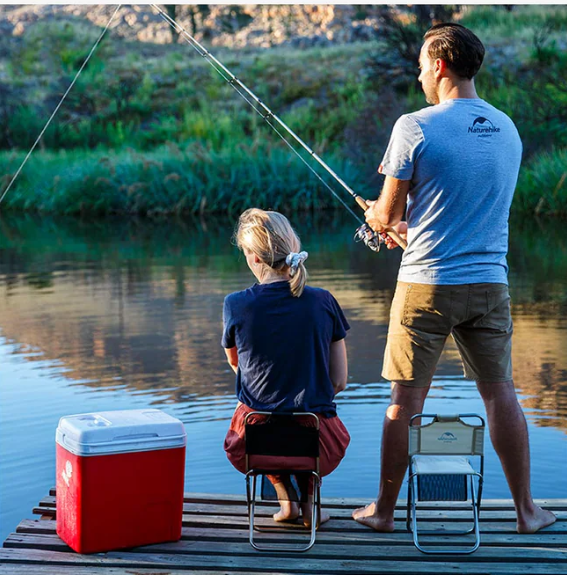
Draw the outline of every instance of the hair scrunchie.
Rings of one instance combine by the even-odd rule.
[[[299,253],[292,252],[286,256],[286,264],[290,266],[290,275],[293,277],[297,270],[300,263],[304,262],[308,257],[308,252],[303,251]]]

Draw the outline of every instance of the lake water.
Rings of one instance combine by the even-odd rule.
[[[243,258],[230,241],[233,223],[225,220],[146,221],[122,219],[88,222],[27,216],[0,217],[0,536],[3,541],[55,483],[55,432],[60,416],[93,411],[157,407],[184,421],[188,435],[186,491],[244,494],[244,479],[227,461],[221,445],[234,407],[234,378],[220,345],[223,296],[254,283]],[[356,225],[347,213],[292,217],[309,254],[310,283],[330,290],[340,302],[352,326],[347,339],[349,358],[349,387],[338,399],[338,411],[353,437],[347,455],[338,470],[324,481],[323,496],[353,496],[371,499],[376,495],[381,424],[389,399],[389,384],[380,377],[389,313],[400,256],[399,251],[374,253],[351,240]],[[509,262],[515,326],[513,360],[519,397],[528,419],[531,443],[533,492],[536,498],[567,498],[567,236],[564,223],[529,223],[513,222]],[[425,406],[427,412],[485,412],[473,383],[463,379],[456,347],[449,341]],[[485,498],[510,498],[500,465],[487,438]]]

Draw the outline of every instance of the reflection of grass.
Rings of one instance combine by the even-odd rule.
[[[35,270],[44,263],[57,262],[64,253],[70,260],[80,262],[103,262],[107,265],[117,265],[120,260],[139,261],[148,264],[158,262],[163,265],[181,261],[186,265],[199,267],[206,256],[208,265],[218,273],[243,269],[242,259],[232,241],[232,236],[237,216],[230,219],[210,217],[203,219],[195,217],[183,218],[174,217],[146,219],[113,217],[101,219],[81,219],[45,216],[12,214],[0,218],[0,251],[14,253],[25,268],[20,271]],[[298,231],[305,246],[315,252],[320,266],[333,266],[338,262],[348,260],[351,251],[366,254],[365,247],[352,244],[351,239],[355,225],[354,220],[346,219],[344,213],[335,211],[296,216],[290,215],[292,223]]]
[[[548,314],[567,310],[567,241],[564,224],[553,220],[535,220],[523,218],[512,220],[508,260],[510,268],[510,283],[514,304],[520,306],[528,306],[537,313]]]
[[[198,268],[204,265],[221,275],[244,269],[243,261],[231,241],[236,215],[232,218],[174,218],[148,219],[138,218],[78,219],[31,215],[23,216],[10,215],[0,218],[0,253],[12,253],[21,273],[40,273],[63,260],[86,262],[102,268],[116,268],[127,262],[135,263],[136,268],[150,270],[153,265],[178,265]],[[556,311],[567,306],[567,241],[562,224],[553,220],[539,221],[524,219],[513,219],[511,227],[509,261],[511,290],[516,305],[536,304],[540,312]],[[312,253],[307,265],[314,270],[341,269],[348,268],[355,277],[371,278],[377,288],[393,285],[400,254],[395,252],[374,253],[351,240],[356,222],[342,211],[297,215],[287,212],[306,249]]]

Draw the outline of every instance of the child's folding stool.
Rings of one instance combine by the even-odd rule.
[[[304,412],[287,414],[255,411],[247,414],[245,420],[246,482],[249,522],[249,541],[253,548],[260,551],[282,551],[299,552],[309,550],[315,543],[316,533],[320,520],[319,430],[319,418],[314,413]],[[259,544],[254,537],[254,531],[267,531],[282,530],[281,526],[272,528],[268,527],[261,528],[255,525],[256,487],[258,476],[275,475],[284,473],[292,475],[308,473],[313,485],[311,522],[309,542],[304,546],[280,544]],[[251,418],[260,416],[260,422],[252,423]]]

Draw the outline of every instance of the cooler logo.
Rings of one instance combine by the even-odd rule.
[[[488,137],[492,136],[492,134],[500,132],[500,128],[496,127],[489,119],[482,117],[477,117],[472,124],[468,129],[468,133],[476,134],[481,137]]]
[[[73,471],[71,462],[67,461],[65,465],[65,469],[62,473],[62,477],[68,488],[69,486]]]
[[[440,441],[444,442],[444,443],[457,441],[459,439],[451,432],[444,432],[439,438],[438,436],[438,441]]]

